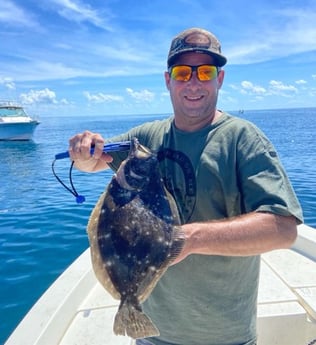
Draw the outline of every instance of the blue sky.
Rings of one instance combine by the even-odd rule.
[[[166,58],[172,36],[186,28],[198,26],[212,31],[221,41],[223,54],[227,56],[229,62],[225,67],[226,74],[218,105],[222,110],[316,107],[316,0],[255,0],[223,0],[219,1],[203,0],[26,0],[2,0],[0,4],[0,99],[12,98],[21,102],[29,109],[36,111],[41,116],[141,114],[172,113],[172,108],[164,82],[163,74],[166,68]]]

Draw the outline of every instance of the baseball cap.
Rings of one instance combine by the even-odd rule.
[[[226,57],[221,54],[221,47],[220,43],[216,37],[210,32],[200,28],[191,28],[181,32],[172,40],[168,56],[168,67],[172,66],[177,57],[181,54],[187,52],[193,52],[204,53],[209,55],[213,57],[217,66],[221,67],[225,65],[227,61]]]

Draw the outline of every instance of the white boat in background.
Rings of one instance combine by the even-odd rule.
[[[114,316],[118,307],[118,301],[113,299],[101,286],[96,279],[91,266],[89,248],[52,284],[28,313],[9,338],[5,345],[92,345],[132,345],[136,343],[129,337],[115,336],[112,331]],[[292,249],[285,250],[277,250],[262,255],[258,303],[258,345],[316,345],[316,229],[300,224],[298,237]]]
[[[32,137],[35,129],[39,123],[39,121],[29,116],[25,111],[22,106],[10,101],[0,101],[0,140],[4,140],[8,141],[15,140],[30,140]]]

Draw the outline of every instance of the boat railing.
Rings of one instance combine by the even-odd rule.
[[[0,116],[4,117],[14,117],[18,118],[22,116],[22,117],[26,117],[30,118],[30,120],[40,123],[39,116],[34,115],[30,116],[26,110],[25,110],[23,105],[15,101],[7,100],[0,100],[0,112],[1,112]],[[4,113],[7,109],[8,113]],[[1,122],[5,122],[7,121],[3,121]]]
[[[294,250],[302,254],[312,260],[316,262],[316,230],[304,224],[302,224],[298,226],[298,235],[297,239],[292,248]]]
[[[4,100],[0,100],[0,107],[22,107],[22,105],[17,102],[18,101]]]

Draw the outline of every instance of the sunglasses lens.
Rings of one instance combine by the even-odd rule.
[[[179,65],[177,66],[173,66],[171,70],[171,78],[177,81],[183,81],[185,82],[190,80],[192,75],[192,70],[196,70],[197,72],[198,79],[201,81],[209,81],[217,77],[217,67],[212,65],[204,65],[196,66],[192,67],[187,65]]]
[[[198,77],[200,81],[209,81],[214,79],[217,75],[217,70],[216,66],[210,65],[201,65],[203,66],[199,66],[197,70],[198,72]]]
[[[192,70],[190,66],[182,66],[178,65],[180,66],[174,66],[171,71],[171,78],[177,81],[187,81],[191,78]]]

